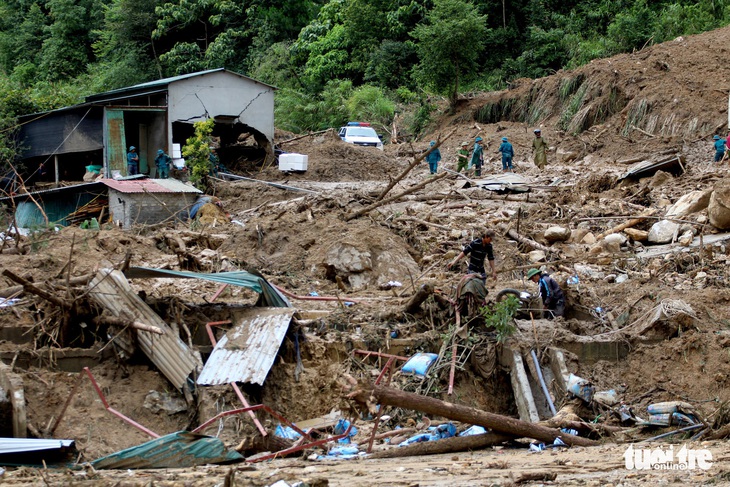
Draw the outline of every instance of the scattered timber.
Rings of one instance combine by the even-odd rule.
[[[505,230],[504,226],[499,227],[508,237],[533,249],[537,250],[541,250],[547,254],[555,253],[559,252],[556,249],[546,246],[535,241],[529,238],[519,234],[516,230],[509,228]]]
[[[437,441],[422,442],[395,448],[391,448],[373,453],[368,458],[372,459],[381,458],[394,458],[410,456],[417,456],[460,452],[472,450],[477,450],[491,446],[498,445],[515,438],[511,435],[496,433],[485,433],[486,434],[441,439]]]
[[[383,200],[386,194],[400,181],[406,176],[429,154],[434,150],[436,150],[440,147],[441,143],[451,137],[456,131],[456,129],[454,129],[442,138],[438,138],[435,144],[426,151],[418,156],[414,158],[413,162],[400,174],[390,182],[386,188],[381,192],[377,199],[377,201]]]
[[[642,222],[653,215],[656,210],[654,209],[650,209],[644,214],[613,227],[610,229],[596,236],[596,241],[600,240],[607,236],[607,235],[620,232],[625,229],[632,227]]]
[[[470,407],[455,404],[437,399],[378,385],[360,385],[354,392],[350,393],[347,397],[361,404],[373,403],[392,406],[419,411],[431,416],[439,416],[469,424],[479,425],[497,432],[518,437],[527,437],[551,443],[559,436],[568,446],[593,446],[598,444],[596,441],[567,434],[559,430],[480,410]]]
[[[396,195],[386,199],[378,201],[347,216],[344,220],[349,221],[363,215],[368,213],[374,209],[388,204],[416,191],[432,183],[443,179],[449,175],[448,173],[444,172],[439,175],[428,179]]]

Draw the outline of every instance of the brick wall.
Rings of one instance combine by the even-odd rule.
[[[154,224],[174,220],[174,215],[178,214],[181,210],[189,208],[197,199],[197,194],[185,193],[123,193],[109,188],[109,208],[113,221],[121,223],[123,228],[129,228],[136,224]]]

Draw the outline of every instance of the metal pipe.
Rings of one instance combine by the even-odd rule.
[[[656,440],[677,434],[683,432],[690,431],[706,426],[700,422],[699,424],[692,425],[669,432],[652,437],[642,440],[640,443],[652,441]]]
[[[355,354],[365,355],[367,359],[367,356],[373,355],[378,357],[389,358],[393,358],[398,360],[407,361],[409,360],[409,358],[380,352],[371,351],[356,349],[352,351]]]
[[[556,410],[551,397],[548,390],[543,376],[540,364],[534,349],[531,352],[540,384],[542,388],[544,394],[548,402],[548,404],[553,416],[557,414]]]

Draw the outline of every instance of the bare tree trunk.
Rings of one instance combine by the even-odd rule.
[[[514,438],[514,436],[496,433],[487,433],[478,435],[448,438],[435,441],[417,443],[400,447],[395,447],[373,453],[367,458],[395,458],[399,457],[427,455],[458,452],[481,449],[487,447],[500,444]]]
[[[478,425],[491,429],[497,432],[520,437],[526,437],[552,443],[558,435],[567,445],[576,446],[593,446],[599,444],[595,441],[567,434],[559,430],[480,410],[470,407],[455,404],[437,399],[378,385],[360,385],[359,389],[348,395],[349,398],[363,404],[374,401],[379,404],[420,411],[432,417],[439,416],[469,424]]]

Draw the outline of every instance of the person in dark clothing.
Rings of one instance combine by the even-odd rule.
[[[157,170],[157,177],[160,179],[167,179],[169,176],[169,169],[172,161],[170,157],[162,149],[158,149],[155,161],[156,166]]]
[[[129,176],[138,174],[139,170],[139,156],[136,147],[130,145],[127,155],[127,175]]]
[[[487,229],[482,232],[482,236],[465,245],[462,251],[447,267],[451,269],[463,258],[469,254],[469,260],[468,273],[479,274],[486,281],[485,258],[489,263],[492,278],[496,280],[497,276],[495,266],[492,242],[494,231]]]
[[[527,278],[533,282],[538,283],[540,296],[546,309],[550,311],[549,318],[563,316],[565,312],[565,298],[562,290],[556,280],[546,273],[541,273],[538,269],[532,268],[527,272]]]

